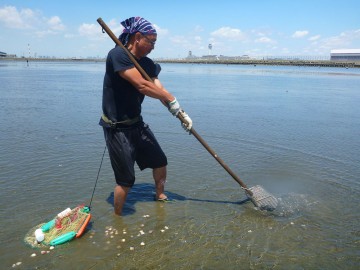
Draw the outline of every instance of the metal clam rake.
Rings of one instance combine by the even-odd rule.
[[[255,206],[261,210],[271,211],[275,210],[278,204],[278,200],[271,194],[262,187],[263,186],[258,185],[248,188],[244,182],[235,174],[215,152],[202,138],[192,127],[191,133],[218,162],[232,177],[236,182],[238,182],[241,187],[245,192],[247,196]],[[185,120],[181,118],[181,114],[177,117],[181,120],[181,122],[186,124]]]
[[[244,189],[248,197],[256,207],[262,210],[272,211],[275,210],[278,204],[278,200],[272,195],[259,185],[249,188],[245,184],[223,161],[195,130],[194,128],[191,128],[190,132],[205,148],[218,162],[232,177],[236,182],[238,182],[242,189]],[[116,44],[124,49],[135,66],[145,79],[151,82],[154,82],[148,75],[141,67],[131,53],[124,46],[113,33],[103,21],[100,17],[97,21],[103,29],[110,37]],[[177,118],[184,124],[186,125],[188,124],[181,114],[178,114]]]

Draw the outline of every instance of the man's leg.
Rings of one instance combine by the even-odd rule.
[[[164,188],[166,180],[167,172],[166,166],[162,167],[153,169],[153,177],[155,181],[156,195],[156,200],[162,200],[167,199],[167,197],[164,193]]]
[[[130,187],[126,187],[118,185],[116,185],[114,189],[114,212],[116,215],[120,215],[122,214],[122,210],[126,200],[127,195],[130,189]]]

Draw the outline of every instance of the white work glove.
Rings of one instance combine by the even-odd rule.
[[[177,116],[180,110],[181,110],[180,105],[176,98],[174,100],[168,103],[168,110],[175,116]]]
[[[179,103],[176,98],[174,100],[168,103],[168,108],[171,113],[175,116],[178,116],[178,114],[181,114],[182,118],[184,119],[186,123],[183,123],[182,121],[182,126],[185,130],[185,131],[189,132],[190,135],[192,126],[192,121],[191,119],[181,108]]]
[[[191,132],[192,125],[192,121],[191,119],[188,115],[187,113],[186,113],[182,110],[181,110],[178,112],[187,123],[182,123],[182,127],[184,128],[187,133],[188,131],[190,135]]]

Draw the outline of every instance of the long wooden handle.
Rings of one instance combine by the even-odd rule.
[[[252,196],[252,192],[248,189],[244,182],[233,172],[215,152],[195,130],[192,126],[190,133],[205,147],[205,148],[218,162],[232,177],[235,181],[239,183],[246,191],[246,192]],[[112,32],[101,18],[98,18],[97,21],[101,26],[103,30],[107,33],[114,42],[126,51],[129,57],[143,77],[147,80],[153,82],[153,81],[138,63],[136,59],[133,56],[128,50]],[[180,113],[176,116],[183,124],[187,124],[187,123]]]

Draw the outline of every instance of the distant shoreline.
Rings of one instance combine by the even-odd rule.
[[[288,66],[307,66],[330,67],[359,68],[360,68],[360,62],[345,62],[325,60],[264,60],[248,59],[244,60],[216,59],[202,59],[197,58],[193,59],[158,59],[154,58],[154,61],[161,63],[168,63],[191,64],[214,64],[237,65],[257,65]],[[94,59],[90,58],[20,58],[0,57],[0,61],[7,61],[40,62],[104,62],[106,59],[98,58]]]

